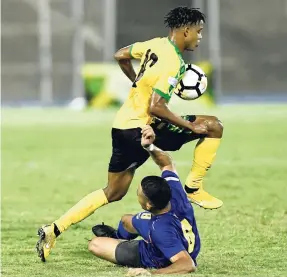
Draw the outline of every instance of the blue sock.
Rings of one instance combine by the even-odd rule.
[[[120,221],[118,227],[116,235],[117,235],[118,239],[122,239],[129,240],[135,239],[138,235],[137,234],[129,233],[124,227],[122,221]]]

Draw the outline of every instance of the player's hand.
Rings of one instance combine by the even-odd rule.
[[[128,272],[127,272],[126,276],[151,276],[152,274],[147,270],[143,268],[129,268]]]
[[[141,144],[143,147],[147,147],[153,143],[155,139],[155,134],[151,126],[149,125],[147,125],[143,127],[141,133],[142,133]]]
[[[208,133],[207,124],[204,123],[206,122],[200,123],[198,123],[190,122],[190,128],[189,128],[193,133],[198,134],[206,134]]]

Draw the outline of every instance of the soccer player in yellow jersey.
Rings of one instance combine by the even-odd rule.
[[[154,144],[163,150],[174,151],[180,149],[182,145],[190,141],[198,140],[194,153],[193,163],[185,184],[185,189],[190,201],[202,207],[209,209],[222,207],[222,201],[208,194],[203,188],[203,178],[214,160],[223,132],[223,126],[217,118],[212,116],[190,115],[180,117],[169,110],[168,103],[177,84],[181,79],[185,71],[184,62],[181,55],[184,50],[195,50],[202,38],[202,33],[205,16],[198,10],[185,7],[179,7],[170,11],[165,18],[165,22],[170,31],[168,37],[158,38],[143,42],[138,42],[118,50],[115,56],[122,70],[132,83],[132,87],[128,98],[118,112],[114,121],[112,132],[112,156],[109,163],[108,182],[106,187],[90,193],[58,219],[51,224],[42,227],[37,231],[40,238],[36,246],[40,259],[45,261],[56,242],[56,238],[73,224],[77,223],[86,218],[99,208],[111,202],[118,201],[124,197],[131,183],[136,169],[148,159],[149,155],[141,146],[141,128],[149,123],[156,132],[156,140]],[[131,61],[133,59],[139,59],[142,63],[137,75],[134,70]]]

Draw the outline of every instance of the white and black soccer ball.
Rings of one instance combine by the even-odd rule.
[[[206,91],[207,85],[208,84],[207,77],[203,70],[199,67],[193,64],[186,64],[186,71],[182,79],[178,84],[174,92],[181,98],[185,100],[193,100],[198,98]]]

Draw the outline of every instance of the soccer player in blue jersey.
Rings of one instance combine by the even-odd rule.
[[[134,268],[129,271],[129,276],[135,276],[139,274],[155,274],[186,273],[195,271],[196,267],[196,258],[200,250],[200,241],[193,210],[180,181],[170,156],[166,153],[152,144],[155,138],[153,130],[150,126],[145,126],[142,131],[142,135],[141,144],[149,153],[162,172],[161,177],[155,176],[148,176],[143,179],[137,190],[138,198],[139,203],[145,211],[136,215],[126,215],[122,217],[117,230],[107,225],[97,225],[93,227],[93,231],[97,237],[96,237],[89,242],[89,250],[96,256],[114,263]],[[139,234],[144,240],[134,240]],[[157,270],[149,271],[144,268],[153,268]]]

